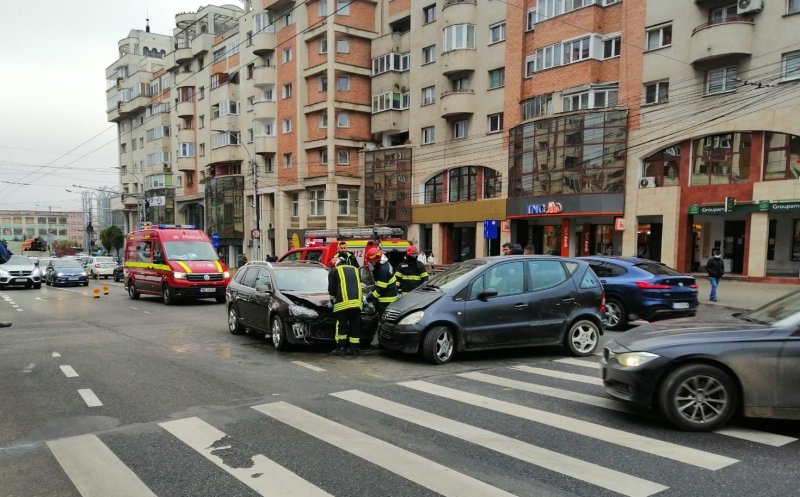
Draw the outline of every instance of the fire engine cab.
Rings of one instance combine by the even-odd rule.
[[[165,304],[170,305],[180,298],[213,298],[219,303],[224,303],[226,288],[230,281],[229,270],[219,258],[214,246],[204,231],[195,229],[194,225],[143,225],[137,230],[127,234],[124,255],[124,281],[130,298],[136,300],[141,294],[158,295]]]
[[[393,266],[400,262],[404,256],[406,248],[411,245],[410,241],[400,238],[403,234],[402,228],[381,227],[367,227],[363,228],[350,228],[307,230],[305,234],[305,246],[288,251],[280,257],[278,261],[308,261],[319,262],[331,268],[331,262],[338,250],[338,244],[342,241],[347,242],[347,249],[354,254],[360,265],[364,265],[364,257],[368,248],[374,246],[378,246],[387,254]]]

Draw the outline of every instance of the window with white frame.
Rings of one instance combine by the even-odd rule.
[[[350,15],[350,3],[354,0],[337,0],[337,6],[336,15]]]
[[[488,123],[489,133],[501,132],[503,129],[503,112],[499,113],[488,115]]]
[[[488,71],[488,89],[494,89],[499,88],[504,86],[504,68],[499,68]]]
[[[591,37],[587,36],[582,38],[566,42],[563,43],[563,65],[588,59],[590,56],[590,43]]]
[[[267,85],[269,86],[262,87],[260,93],[261,101],[269,101],[267,102],[275,101],[274,85]]]
[[[150,129],[146,131],[146,141],[150,142],[170,136],[170,126],[157,126],[157,127]]]
[[[291,83],[287,83],[282,86],[282,95],[284,99],[287,99],[292,97],[292,85]]]
[[[372,112],[376,113],[388,110],[403,110],[409,108],[410,99],[408,93],[394,92],[386,92],[372,97]]]
[[[254,121],[255,129],[256,136],[275,136],[275,118],[267,118],[265,119],[259,119]]]
[[[319,163],[323,165],[329,164],[328,163],[328,152],[327,148],[323,148],[319,150]]]
[[[255,13],[253,17],[254,24],[253,29],[254,34],[265,32],[274,32],[274,26],[271,12],[263,12],[259,13]]]
[[[536,71],[536,67],[535,54],[530,56],[526,57],[525,68],[525,78],[531,78]]]
[[[540,22],[572,11],[586,6],[595,4],[597,0],[539,0],[537,7],[538,13],[538,18],[536,22]]]
[[[475,25],[469,24],[456,24],[454,25],[448,26],[444,29],[443,52],[464,49],[475,49]]]
[[[293,24],[294,24],[294,17],[293,12],[294,11],[290,10],[280,18],[281,22],[281,27],[287,27]]]
[[[789,14],[796,13],[800,12],[800,0],[789,0],[788,5],[788,12]]]
[[[194,143],[180,143],[179,145],[178,156],[181,157],[194,157]]]
[[[796,79],[800,78],[800,51],[793,51],[782,55],[782,79],[787,80]]]
[[[422,144],[430,144],[434,143],[435,139],[435,127],[431,126],[429,127],[423,127],[421,130],[421,140]]]
[[[346,189],[339,189],[337,193],[338,195],[337,201],[338,209],[338,216],[350,216],[350,190]]]
[[[288,169],[292,167],[293,164],[292,155],[291,153],[285,153],[284,155],[283,153],[284,164],[284,168]]]
[[[319,41],[319,53],[321,54],[325,54],[329,51],[328,50],[327,38],[323,36]]]
[[[255,100],[255,96],[251,96],[247,98],[247,111],[252,111],[254,107]]]
[[[339,38],[341,39],[337,39],[337,53],[350,53],[349,39],[345,38]]]
[[[391,52],[372,59],[372,74],[373,76],[390,71],[402,72],[409,70],[409,53],[399,53]]]
[[[322,92],[327,92],[328,90],[328,80],[327,76],[320,76],[319,80],[319,91]]]
[[[545,115],[552,114],[553,110],[552,97],[552,93],[539,95],[521,102],[521,114],[522,120],[526,120]]]
[[[452,131],[453,139],[463,139],[467,138],[468,134],[468,128],[469,120],[460,120],[462,121],[457,121],[453,123],[452,127]]]
[[[310,207],[309,216],[325,216],[325,189],[316,189],[314,190],[309,190],[309,195]]]
[[[661,81],[652,83],[645,84],[645,103],[649,104],[663,103],[668,101],[669,81]]]
[[[534,8],[528,10],[526,14],[526,31],[531,31],[535,29],[535,24],[537,20],[537,10]]]
[[[620,56],[621,48],[621,36],[615,36],[610,38],[603,40],[603,59],[608,59]]]
[[[299,217],[299,193],[295,193],[297,192],[291,194],[291,217]]]
[[[230,145],[238,145],[240,142],[240,132],[223,132],[221,133],[217,133],[212,135],[211,139],[211,148],[214,149]]]
[[[436,102],[436,98],[435,92],[436,90],[436,86],[429,86],[422,89],[422,94],[421,105],[430,105]]]
[[[341,111],[337,113],[337,128],[350,128],[350,120],[348,112]]]
[[[328,116],[327,112],[322,112],[319,116],[319,128],[327,128],[328,126]]]
[[[292,122],[291,118],[285,118],[282,120],[282,124],[283,134],[287,134],[292,132]]]
[[[534,71],[540,71],[561,65],[562,47],[560,43],[559,43],[537,49],[535,53],[534,66]]]
[[[238,101],[230,101],[226,100],[220,102],[219,107],[219,116],[232,115],[239,115],[240,106]]]
[[[283,63],[287,63],[291,61],[292,59],[292,51],[291,47],[287,47],[282,50],[282,61]]]
[[[339,149],[337,155],[338,155],[338,159],[337,161],[339,165],[348,165],[350,162],[350,154],[349,150],[345,149]]]
[[[337,78],[337,91],[350,91],[350,75],[338,75]]]
[[[328,5],[327,0],[320,0],[318,3],[318,15],[319,17],[323,17],[328,16]]]
[[[653,50],[672,45],[672,24],[666,24],[646,29],[646,50]]]
[[[428,24],[436,21],[436,4],[432,4],[422,8],[423,18],[423,24]]]
[[[253,128],[248,128],[247,133],[248,139],[248,143],[252,143],[254,138],[254,133]]]
[[[422,65],[432,63],[436,61],[436,45],[430,45],[422,48]]]
[[[496,24],[489,27],[489,44],[497,43],[506,40],[506,22],[501,22],[503,23]]]
[[[606,85],[590,88],[590,89],[572,93],[565,93],[563,96],[563,112],[595,108],[607,108],[616,106],[618,89],[616,84],[612,85]]]
[[[728,66],[726,67],[718,68],[707,71],[706,76],[706,94],[714,94],[732,91],[734,91],[736,87],[736,81],[738,70],[737,66]]]
[[[205,144],[203,143],[202,142],[199,146],[199,156],[203,157],[204,155],[205,157]]]

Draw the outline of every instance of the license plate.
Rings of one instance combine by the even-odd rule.
[[[689,303],[685,302],[675,302],[677,303],[673,303],[673,309],[689,309]]]
[[[201,288],[200,291],[204,293],[212,293],[216,291],[216,289],[214,288]]]
[[[26,283],[27,281],[27,279],[25,278],[17,278],[15,281],[15,282],[20,283]]]

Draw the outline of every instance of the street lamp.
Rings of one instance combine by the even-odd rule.
[[[255,249],[253,255],[253,260],[260,260],[260,241],[261,237],[260,222],[260,213],[258,195],[258,177],[256,167],[256,163],[246,146],[241,143],[241,137],[233,132],[224,130],[218,130],[212,129],[213,132],[224,133],[232,137],[236,140],[236,144],[244,149],[248,157],[248,161],[252,178],[254,200],[253,204],[255,212],[255,230],[259,233],[258,238],[255,238]]]

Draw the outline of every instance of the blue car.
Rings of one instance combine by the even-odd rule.
[[[87,274],[84,268],[78,260],[70,258],[64,258],[62,259],[54,259],[50,260],[46,269],[45,281],[47,286],[76,285],[88,286],[88,279]]]
[[[624,330],[630,320],[658,321],[665,319],[695,316],[698,303],[698,294],[697,285],[694,277],[681,273],[659,262],[635,257],[590,256],[580,258],[588,263],[600,280],[605,290],[607,322],[606,327],[611,330]]]

